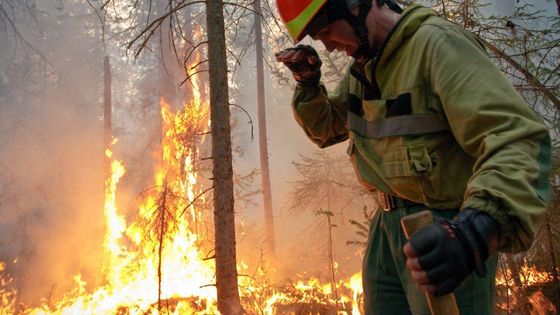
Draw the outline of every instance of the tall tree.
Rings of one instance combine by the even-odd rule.
[[[110,60],[110,58],[107,54],[104,58],[104,98],[103,102],[104,122],[104,150],[110,148],[112,139],[112,93],[111,86],[112,78]],[[104,161],[104,172],[105,170],[104,178],[108,178],[110,174],[110,163],[107,157]]]
[[[215,235],[216,282],[218,299],[218,308],[221,313],[234,315],[244,313],[239,298],[236,262],[236,250],[233,179],[231,140],[229,100],[226,50],[224,24],[223,5],[223,0],[207,1],[206,17],[208,38],[208,60],[209,68],[212,146],[214,193],[214,213]]]
[[[265,230],[267,249],[273,260],[275,253],[275,238],[271,188],[268,152],[266,117],[264,80],[263,53],[263,45],[261,19],[262,13],[260,0],[254,1],[254,18],[256,59],[257,81],[257,98],[259,137],[259,146],[262,184],[264,208]]]
[[[172,2],[168,0],[157,0],[156,5],[156,13],[160,16],[168,16],[163,20],[158,29],[159,47],[159,51],[158,55],[161,61],[158,63],[159,81],[159,87],[160,97],[175,110],[181,108],[181,102],[177,88],[178,86],[180,71],[179,73],[177,58],[177,48],[174,41],[174,34],[173,27],[181,22],[175,20],[176,13],[173,9]]]

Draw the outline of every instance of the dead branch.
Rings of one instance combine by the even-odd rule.
[[[169,11],[163,15],[159,17],[150,23],[134,38],[127,44],[126,48],[129,49],[143,36],[145,36],[148,32],[148,35],[143,40],[135,54],[135,58],[137,58],[145,47],[146,48],[147,43],[152,36],[155,32],[167,18],[176,12],[186,7],[191,5],[205,3],[205,1],[195,1],[186,3],[185,4],[186,0],[182,0],[176,7],[171,7]]]
[[[254,125],[250,115],[242,106],[235,104],[230,104],[230,106],[232,106],[236,107],[240,109],[245,113],[249,120],[249,123],[251,127],[251,143],[254,139],[254,131],[253,133]]]
[[[26,40],[24,36],[20,33],[15,24],[8,14],[3,8],[4,7],[0,6],[0,16],[4,16],[4,17],[8,22],[17,38],[19,39],[28,47],[50,66],[50,67],[55,68],[55,67],[42,53]]]
[[[184,215],[184,214],[188,208],[194,204],[194,202],[195,202],[207,192],[213,189],[215,187],[211,186],[213,187],[208,188],[194,198],[193,200],[189,202],[189,204],[185,206],[180,214],[180,216]]]

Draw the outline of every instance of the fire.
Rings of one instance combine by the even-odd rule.
[[[532,285],[545,283],[553,281],[553,275],[549,272],[538,271],[534,266],[529,266],[525,265],[522,266],[518,275],[522,285],[527,286],[532,286]],[[499,272],[496,278],[496,286],[502,286],[514,287],[516,286],[511,270],[508,269],[504,272]]]
[[[106,182],[104,210],[107,230],[104,243],[108,258],[104,270],[107,284],[88,293],[86,289],[87,283],[78,275],[74,277],[75,289],[67,294],[64,299],[52,306],[45,305],[30,312],[30,314],[143,314],[161,314],[165,308],[165,314],[217,314],[214,281],[214,268],[210,260],[206,260],[198,243],[199,237],[192,229],[193,222],[200,219],[200,210],[190,203],[199,192],[195,188],[197,178],[193,166],[194,149],[185,146],[180,136],[199,131],[206,123],[207,112],[198,104],[187,104],[179,113],[173,113],[162,99],[161,103],[163,123],[162,160],[155,175],[155,188],[144,197],[138,211],[139,220],[128,225],[124,216],[119,213],[116,202],[118,181],[126,173],[122,161],[114,160],[111,150],[106,151],[107,158],[111,159],[111,175]],[[2,291],[2,307],[13,309],[14,297]]]
[[[201,193],[194,164],[198,151],[196,144],[201,142],[209,123],[208,107],[202,101],[198,79],[194,75],[191,80],[195,85],[193,101],[186,104],[181,110],[174,112],[164,100],[160,100],[162,123],[161,157],[154,177],[155,187],[142,196],[135,222],[127,222],[117,206],[117,188],[119,181],[126,172],[123,162],[113,158],[112,148],[107,148],[105,154],[111,165],[111,173],[106,181],[104,211],[106,230],[104,245],[107,257],[103,271],[106,285],[88,291],[86,282],[80,274],[74,277],[74,289],[53,305],[43,305],[25,314],[161,314],[217,314],[213,260],[206,259],[201,241],[201,235],[197,231],[203,223],[201,210],[205,205],[205,198],[197,198]],[[1,299],[0,314],[15,314],[16,293],[9,288],[12,280],[4,275],[5,266],[3,262],[0,266],[0,295]]]
[[[204,142],[204,138],[209,125],[209,108],[202,100],[201,88],[197,76],[192,75],[193,100],[175,112],[165,100],[161,98],[162,135],[159,162],[154,175],[154,186],[141,196],[135,221],[129,223],[118,207],[118,183],[126,173],[124,162],[114,158],[112,147],[117,144],[116,139],[105,153],[112,169],[105,183],[104,213],[106,230],[104,246],[106,256],[103,269],[105,284],[95,288],[89,288],[85,279],[80,274],[73,276],[74,288],[58,301],[46,303],[36,308],[16,312],[17,292],[12,288],[13,280],[5,274],[6,264],[0,262],[0,314],[46,314],[91,315],[110,314],[122,315],[149,314],[218,314],[214,261],[205,254],[211,252],[211,246],[205,248],[204,243],[209,239],[199,231],[206,231],[203,210],[207,207],[195,165],[200,159],[199,145]],[[360,273],[345,281],[339,281],[336,285],[339,295],[335,294],[330,283],[323,284],[317,279],[301,280],[289,288],[274,288],[268,283],[257,283],[252,279],[240,277],[241,296],[248,313],[275,314],[285,305],[306,303],[335,309],[340,314],[360,314],[358,301],[362,294]],[[242,262],[240,268],[249,268]]]
[[[0,260],[0,314],[9,314],[14,312],[16,308],[16,298],[15,300],[16,292],[11,288],[11,284],[13,279],[9,277],[5,274],[6,268],[6,264]]]
[[[557,314],[556,308],[550,300],[541,290],[542,288],[553,284],[553,276],[550,272],[540,271],[534,266],[523,265],[517,274],[515,279],[510,269],[499,271],[496,278],[496,284],[498,288],[496,305],[498,309],[503,310],[509,313],[519,308],[523,309],[524,305],[528,303],[532,306],[531,315]],[[531,290],[528,288],[539,288],[539,290],[530,294]],[[520,283],[519,287],[516,282]]]
[[[105,187],[105,195],[104,212],[106,220],[107,231],[106,234],[104,247],[113,255],[119,255],[121,252],[121,246],[115,241],[121,238],[126,228],[126,226],[124,218],[118,214],[116,203],[116,191],[117,185],[120,179],[125,173],[125,169],[122,161],[112,160],[111,165],[111,176],[106,180]],[[112,151],[108,148],[105,152],[106,158],[111,159],[112,157]],[[114,140],[112,145],[116,144],[116,140]]]
[[[319,314],[328,313],[360,315],[362,313],[359,306],[363,293],[361,281],[361,273],[358,272],[348,279],[339,281],[336,285],[336,290],[343,294],[335,295],[333,291],[330,283],[322,283],[318,278],[312,278],[305,280],[300,280],[290,286],[281,288],[273,293],[271,297],[267,300],[263,310],[265,315],[282,314],[291,314],[295,312],[299,314]],[[338,295],[338,300],[334,297]]]
[[[359,299],[363,294],[363,290],[361,273],[355,273],[351,278],[349,283],[352,290],[353,295],[352,296],[352,315],[360,315],[361,313],[359,305]]]

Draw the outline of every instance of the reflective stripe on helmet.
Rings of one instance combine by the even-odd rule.
[[[302,0],[277,0],[277,4],[280,15],[285,24],[291,38],[296,42],[301,40],[306,34],[304,31],[307,26],[320,9],[326,4],[327,0],[311,0],[304,6],[301,5]]]

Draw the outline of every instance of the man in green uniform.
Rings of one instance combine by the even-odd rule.
[[[433,10],[415,4],[403,10],[391,0],[277,0],[279,12],[291,37],[297,42],[307,35],[323,43],[328,51],[340,50],[356,61],[334,91],[328,92],[321,82],[321,61],[312,46],[299,45],[276,54],[276,59],[291,70],[297,83],[292,103],[295,117],[308,137],[321,148],[348,140],[348,151],[357,174],[366,189],[378,194],[383,210],[377,212],[372,222],[363,269],[366,314],[430,314],[423,292],[431,292],[437,295],[455,292],[461,314],[492,315],[497,251],[519,252],[528,249],[542,222],[549,197],[548,177],[551,165],[551,145],[547,129],[521,98],[504,75],[493,65],[479,40],[464,29],[437,16]],[[435,218],[433,223],[413,234],[408,243],[400,227],[400,218],[427,208],[431,210]]]

